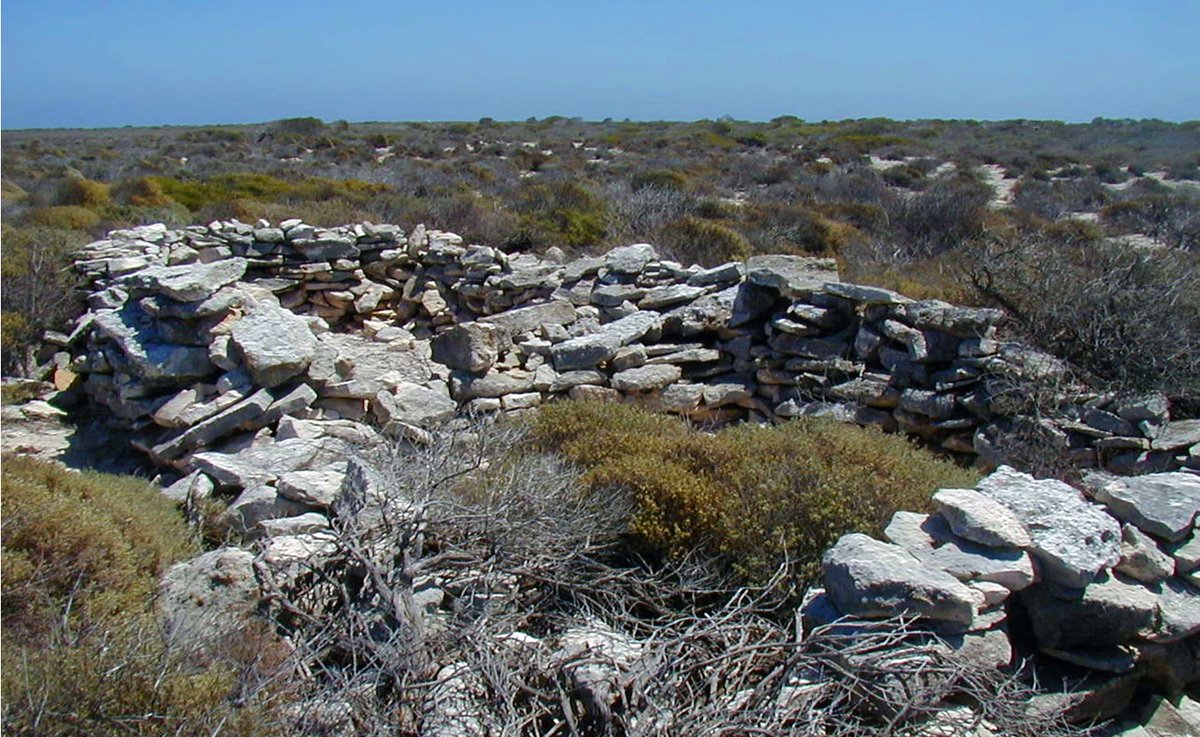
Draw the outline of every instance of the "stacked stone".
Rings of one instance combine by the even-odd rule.
[[[70,335],[52,336],[63,349],[55,363],[86,375],[87,392],[128,427],[170,431],[145,443],[158,461],[186,465],[186,454],[214,442],[269,394],[281,401],[284,389],[300,392],[265,416],[265,428],[287,413],[302,419],[373,421],[396,434],[411,434],[464,408],[475,412],[523,410],[554,398],[620,399],[710,422],[820,415],[912,433],[947,450],[1002,462],[997,440],[1031,423],[1076,462],[1124,471],[1200,469],[1200,420],[1170,421],[1165,397],[1098,397],[1070,384],[1068,366],[1050,356],[994,337],[999,312],[910,299],[886,289],[841,283],[832,260],[766,255],[707,269],[664,260],[648,243],[625,246],[602,256],[566,261],[552,250],[544,259],[465,243],[453,233],[365,223],[324,230],[290,219],[276,226],[229,221],[171,231],[160,225],[117,232],[83,250],[75,265],[90,280],[89,311]],[[1060,414],[1051,420],[1026,417],[1029,387],[1055,394]],[[273,338],[286,357],[256,356],[256,344]],[[256,396],[255,403],[226,416],[235,403]]]
[[[1116,677],[1127,700],[1140,678],[1147,677],[1170,694],[1200,681],[1200,540],[1195,527],[1200,508],[1200,479],[1185,473],[1161,473],[1125,479],[1100,473],[1089,478],[1090,497],[1059,480],[1040,480],[1003,466],[970,489],[941,489],[934,496],[935,514],[897,512],[885,530],[886,543],[860,534],[845,535],[823,556],[824,589],[808,601],[804,610],[810,626],[840,620],[847,626],[879,618],[910,616],[945,638],[962,655],[1000,668],[1012,664],[1015,644],[1024,652],[1031,648],[1067,668],[1109,680]],[[1010,643],[1008,620],[1018,612],[1032,635],[1031,643]]]

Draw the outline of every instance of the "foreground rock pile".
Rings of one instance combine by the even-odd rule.
[[[1196,529],[1200,500],[1200,420],[1172,420],[1165,397],[1096,395],[1074,382],[1068,365],[1025,345],[997,340],[999,312],[910,299],[885,289],[842,283],[831,260],[767,255],[707,269],[668,261],[646,243],[569,261],[553,251],[541,258],[463,243],[455,234],[368,224],[321,230],[296,221],[250,225],[232,221],[174,231],[158,225],[117,232],[81,251],[76,266],[89,280],[88,310],[69,335],[56,335],[55,384],[101,405],[147,456],[179,478],[164,491],[194,513],[215,492],[233,499],[220,520],[250,549],[224,548],[177,567],[165,579],[162,600],[171,631],[195,642],[217,641],[266,597],[287,597],[316,569],[346,571],[367,531],[404,521],[408,541],[426,534],[407,487],[362,459],[385,456],[396,438],[430,444],[446,421],[459,415],[522,411],[555,399],[625,400],[708,423],[821,416],[913,434],[940,448],[995,468],[1005,460],[1006,439],[1023,434],[1049,443],[1079,466],[1096,468],[1086,495],[1059,481],[1040,481],[1002,466],[973,489],[940,489],[934,514],[896,513],[882,542],[859,534],[845,537],[824,556],[825,590],[810,598],[802,611],[807,627],[868,628],[881,619],[909,616],[938,636],[939,647],[978,668],[1002,669],[1036,653],[1040,667],[1089,696],[1077,719],[1116,712],[1141,682],[1172,694],[1200,680],[1200,560]],[[573,621],[543,641],[522,632],[501,633],[505,646],[543,653],[541,664],[584,694],[592,716],[605,724],[643,667],[650,646],[611,623]],[[430,633],[519,593],[515,576],[451,566],[435,575],[396,574],[407,586],[394,617]],[[483,734],[479,685],[463,662],[440,663],[429,734]],[[354,603],[370,629],[381,599]]]
[[[886,543],[857,533],[843,537],[823,557],[825,588],[809,599],[805,614],[812,623],[844,622],[848,626],[880,617],[915,616],[957,649],[961,656],[1002,668],[1037,652],[1076,677],[1091,673],[1083,718],[1113,716],[1126,706],[1140,680],[1146,677],[1164,692],[1177,693],[1200,680],[1200,536],[1195,529],[1200,507],[1200,477],[1182,473],[1165,473],[1126,478],[1097,473],[1089,478],[1090,498],[1059,480],[1038,480],[1003,466],[971,489],[941,489],[932,496],[938,511],[932,514],[897,512],[886,529]],[[1009,625],[1019,620],[1019,633]]]
[[[229,221],[171,231],[160,225],[116,232],[81,251],[75,265],[88,279],[90,309],[70,335],[55,336],[61,385],[80,374],[87,395],[140,435],[139,444],[158,462],[189,473],[200,467],[195,454],[232,452],[283,440],[298,430],[285,417],[305,422],[369,421],[393,434],[413,435],[458,411],[517,411],[557,397],[624,399],[707,422],[823,415],[915,434],[949,451],[1003,462],[1005,437],[1032,430],[1075,462],[1126,472],[1200,467],[1200,421],[1171,421],[1164,396],[1100,397],[1072,384],[1067,366],[1026,346],[994,340],[999,312],[910,299],[889,290],[841,283],[831,260],[770,255],[707,269],[664,260],[646,243],[568,262],[552,250],[544,259],[464,243],[455,234],[366,223],[322,230],[291,219],[275,226]],[[1045,420],[1046,396],[1057,414]],[[1038,419],[1026,415],[1040,399]]]

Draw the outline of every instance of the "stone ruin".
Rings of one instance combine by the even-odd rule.
[[[600,256],[567,260],[556,248],[541,257],[465,243],[453,233],[366,223],[324,230],[291,219],[278,225],[223,222],[174,230],[158,225],[114,232],[80,252],[74,266],[88,280],[88,310],[69,335],[54,335],[58,383],[104,407],[137,448],[179,478],[165,493],[190,502],[223,488],[236,496],[227,513],[231,525],[276,561],[318,554],[339,499],[362,484],[353,454],[392,437],[420,442],[440,423],[461,413],[517,412],[562,398],[627,401],[709,424],[822,416],[916,435],[931,446],[995,470],[973,490],[937,490],[935,514],[898,513],[887,528],[888,542],[847,535],[824,556],[825,590],[813,592],[802,610],[806,623],[855,623],[904,614],[931,625],[951,646],[999,667],[1033,654],[1088,672],[1093,703],[1120,704],[1144,678],[1172,694],[1200,680],[1200,550],[1195,529],[1200,494],[1200,420],[1171,420],[1166,397],[1099,395],[1074,382],[1069,365],[1030,346],[996,339],[1001,312],[912,299],[883,288],[842,283],[832,260],[774,255],[704,269],[665,260],[648,243],[620,247]],[[1004,466],[1005,439],[1031,427],[1088,474],[1086,495],[1061,481],[1037,480]],[[1008,628],[1014,614],[1032,631],[1019,635]]]

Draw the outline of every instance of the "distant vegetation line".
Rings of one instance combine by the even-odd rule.
[[[1200,120],[1181,123],[1098,119],[1086,124],[1034,121],[861,120],[809,122],[789,115],[760,123],[723,119],[688,122],[587,121],[554,116],[518,122],[348,123],[298,117],[256,125],[5,132],[3,143],[3,336],[5,373],[27,373],[37,362],[38,337],[78,313],[65,254],[111,229],[159,221],[175,226],[233,218],[249,222],[297,217],[323,227],[365,220],[450,229],[470,241],[528,252],[556,246],[575,253],[637,241],[650,241],[681,262],[718,263],[762,252],[835,256],[846,278],[897,289],[915,297],[1000,305],[1010,311],[1013,328],[1083,366],[1109,385],[1200,397],[1190,368],[1150,350],[1154,332],[1174,355],[1200,334],[1191,300],[1146,298],[1154,294],[1187,294],[1194,284],[1200,231]],[[1114,313],[1128,324],[1115,331],[1095,328]],[[1064,305],[1060,312],[1044,308],[1050,297]]]

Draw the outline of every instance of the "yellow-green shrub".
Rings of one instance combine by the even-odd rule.
[[[731,261],[743,260],[750,255],[751,247],[749,242],[741,233],[722,223],[691,216],[687,216],[667,224],[663,229],[660,239],[663,245],[679,259],[711,267]]]
[[[72,176],[65,181],[60,196],[61,205],[76,205],[93,209],[102,208],[112,204],[110,185],[77,176]]]
[[[878,535],[893,513],[900,509],[923,510],[937,487],[971,485],[975,475],[914,445],[902,436],[823,419],[796,420],[773,427],[738,425],[711,434],[689,429],[679,421],[628,405],[612,403],[565,402],[544,407],[533,421],[533,441],[544,450],[554,450],[588,469],[584,479],[594,490],[618,488],[632,495],[637,510],[629,531],[654,551],[678,557],[698,547],[726,559],[737,573],[757,581],[769,576],[787,556],[801,580],[813,577],[820,554],[842,534],[855,531]]]
[[[261,653],[276,659],[268,632],[248,628],[245,638],[254,651],[201,668],[188,663],[185,654],[166,647],[154,615],[152,595],[161,572],[172,563],[197,552],[196,542],[176,509],[143,479],[94,473],[73,473],[52,464],[24,457],[4,457],[0,480],[2,484],[2,641],[3,733],[21,735],[129,734],[134,735],[268,735],[277,727],[266,692],[250,699],[244,707],[235,707],[230,696]]]
[[[83,231],[89,231],[99,224],[101,217],[98,213],[86,207],[78,205],[63,205],[31,209],[24,218],[28,223],[60,229]]]
[[[17,626],[35,630],[70,597],[90,615],[100,616],[143,604],[164,567],[198,550],[183,520],[171,502],[157,493],[144,479],[92,473],[69,473],[54,465],[24,457],[6,457],[2,468],[3,496],[0,500],[4,522],[2,548],[5,565],[3,605],[5,631]]]

